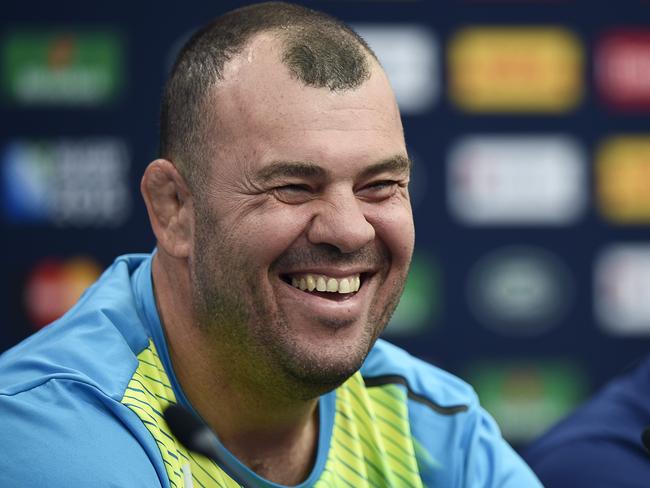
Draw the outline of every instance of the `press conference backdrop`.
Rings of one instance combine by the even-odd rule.
[[[387,71],[396,92],[414,165],[411,189],[417,232],[416,252],[405,294],[384,336],[422,357],[471,381],[509,439],[520,447],[574,408],[586,396],[648,352],[650,339],[650,3],[618,1],[613,8],[589,2],[484,1],[469,2],[323,1],[305,4],[331,13],[352,24],[376,52]],[[188,1],[165,4],[24,1],[3,6],[0,46],[0,166],[2,251],[0,352],[60,316],[118,253],[150,251],[155,245],[138,189],[142,169],[157,155],[158,105],[165,76],[178,49],[196,26],[241,3]]]

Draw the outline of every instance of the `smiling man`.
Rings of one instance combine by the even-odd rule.
[[[398,303],[406,278],[415,240],[408,190],[410,167],[399,112],[386,75],[368,45],[346,26],[324,14],[282,3],[266,3],[229,12],[196,33],[180,53],[165,90],[161,120],[161,157],[148,165],[140,185],[158,245],[155,254],[121,256],[65,317],[3,355],[0,360],[0,431],[4,443],[0,457],[0,486],[8,486],[251,487],[411,487],[540,486],[536,478],[505,442],[467,384],[378,339]],[[183,446],[164,419],[169,406],[182,406],[205,425],[213,461]]]

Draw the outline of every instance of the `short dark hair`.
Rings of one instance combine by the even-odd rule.
[[[206,179],[205,161],[210,155],[207,133],[209,121],[205,108],[207,95],[214,84],[223,79],[224,64],[240,53],[255,34],[270,31],[277,34],[283,45],[282,61],[289,69],[293,77],[307,85],[336,91],[356,88],[370,77],[369,55],[376,59],[375,55],[363,39],[342,22],[327,14],[284,2],[266,2],[236,9],[217,18],[196,32],[184,46],[177,58],[165,87],[160,116],[160,156],[173,161],[192,189],[198,189]]]

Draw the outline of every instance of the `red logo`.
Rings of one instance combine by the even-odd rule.
[[[622,30],[611,32],[604,35],[597,44],[595,56],[596,84],[599,92],[604,101],[614,109],[623,110],[645,110],[650,109],[650,30]]]
[[[87,287],[93,283],[101,273],[101,269],[95,261],[85,258],[78,257],[65,261],[50,259],[43,260],[32,269],[27,279],[25,291],[25,304],[28,317],[33,326],[38,329],[57,319],[75,304]]]

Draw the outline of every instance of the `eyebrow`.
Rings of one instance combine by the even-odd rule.
[[[307,162],[291,162],[279,161],[266,166],[257,173],[257,177],[263,181],[267,181],[279,178],[295,177],[310,178],[324,178],[328,172],[323,167],[313,163]],[[407,156],[397,155],[374,164],[364,169],[359,176],[362,178],[368,178],[386,172],[390,172],[409,173],[412,166],[411,160]]]
[[[302,177],[306,178],[311,177],[323,177],[326,175],[326,171],[321,167],[313,163],[305,162],[285,162],[281,161],[270,164],[259,171],[257,175],[261,180],[266,181],[272,180],[276,178],[289,177]]]
[[[363,178],[368,178],[385,172],[396,173],[409,173],[412,167],[412,161],[407,156],[398,155],[379,162],[368,167],[363,170],[360,175]]]

